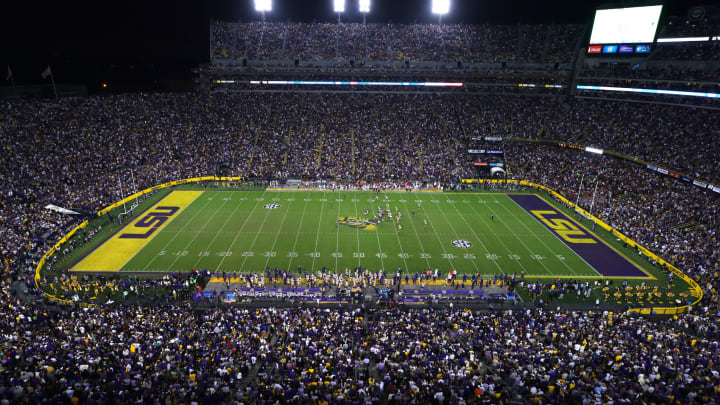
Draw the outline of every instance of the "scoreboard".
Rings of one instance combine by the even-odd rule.
[[[616,56],[623,55],[629,56],[641,54],[649,54],[656,35],[663,6],[659,5],[637,7],[604,9],[596,10],[593,26],[587,51],[591,55],[612,55]]]

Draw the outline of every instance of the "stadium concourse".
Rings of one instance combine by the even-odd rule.
[[[467,149],[473,137],[490,136],[550,139],[611,149],[718,185],[718,115],[713,111],[658,105],[545,97],[496,97],[439,95],[237,94],[188,93],[184,94],[131,94],[106,97],[0,101],[0,140],[3,150],[1,223],[3,274],[0,297],[0,403],[128,403],[154,400],[158,403],[386,402],[391,403],[561,402],[578,403],[718,403],[720,383],[716,360],[720,354],[718,217],[718,194],[650,171],[630,161],[527,142],[503,142],[510,177],[545,184],[588,209],[592,194],[576,195],[580,179],[599,184],[594,213],[695,278],[705,291],[703,300],[686,314],[663,319],[636,317],[629,314],[538,309],[476,312],[444,307],[409,310],[357,308],[194,308],[188,298],[213,275],[206,271],[147,279],[73,279],[61,271],[41,278],[40,287],[52,284],[64,296],[90,294],[86,288],[126,292],[129,300],[88,308],[48,304],[34,282],[35,264],[72,224],[65,215],[44,209],[47,203],[91,213],[132,193],[132,182],[140,189],[176,179],[215,174],[219,162],[232,174],[262,181],[294,179],[387,180],[433,180],[449,186],[475,174]],[[576,288],[566,282],[541,282],[542,289]],[[150,305],[128,305],[149,294],[160,297]],[[354,134],[354,147],[346,141],[348,132]],[[13,293],[28,290],[24,301]],[[66,246],[59,256],[78,247]],[[95,229],[83,236],[89,241]]]

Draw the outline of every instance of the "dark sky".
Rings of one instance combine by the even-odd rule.
[[[1,34],[0,71],[4,79],[7,64],[11,65],[17,82],[31,83],[39,81],[39,73],[50,63],[58,81],[80,81],[89,75],[100,78],[109,72],[145,71],[170,77],[187,77],[190,67],[208,60],[209,46],[208,22],[210,18],[233,21],[259,20],[259,16],[254,10],[253,0],[126,0],[107,2],[60,1],[46,2],[15,1],[12,8],[4,8],[0,14]],[[535,23],[562,22],[585,23],[591,21],[594,8],[609,2],[593,0],[452,0],[451,13],[442,20],[449,23],[513,23],[522,22]],[[368,22],[429,22],[437,20],[430,12],[430,0],[373,0]],[[273,0],[273,11],[266,17],[273,21],[334,21],[337,17],[331,12],[332,0]],[[346,21],[361,21],[363,16],[357,11],[357,0],[346,0],[348,10],[342,18]],[[667,0],[666,11],[681,15],[687,12],[688,2],[679,0]],[[705,3],[699,0],[693,4]]]

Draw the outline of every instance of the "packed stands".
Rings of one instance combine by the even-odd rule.
[[[101,307],[84,311],[51,312],[23,304],[3,290],[0,315],[2,362],[0,366],[0,400],[4,403],[83,403],[138,402],[154,398],[161,403],[262,403],[324,401],[329,403],[370,402],[405,403],[412,401],[442,403],[498,402],[519,403],[535,402],[672,401],[680,403],[709,402],[717,398],[720,381],[711,364],[718,355],[720,332],[711,312],[653,322],[620,314],[531,311],[516,313],[475,313],[459,310],[425,310],[249,309],[231,307],[195,312],[187,305]]]
[[[648,402],[711,403],[720,397],[720,377],[713,362],[720,354],[717,316],[720,260],[717,244],[720,195],[650,171],[636,162],[533,142],[548,140],[606,148],[717,184],[718,118],[715,111],[660,105],[562,98],[440,94],[350,94],[274,92],[133,94],[51,101],[0,100],[0,140],[2,144],[0,226],[3,268],[0,299],[0,403],[127,403],[155,399],[160,403],[362,403],[550,403]],[[229,174],[267,181],[304,179],[437,181],[448,185],[476,175],[466,150],[473,137],[502,137],[509,177],[545,184],[590,209],[590,194],[577,195],[579,177],[599,186],[593,213],[696,278],[706,292],[702,302],[688,314],[652,320],[621,313],[578,313],[552,309],[476,312],[444,307],[394,310],[302,307],[288,308],[193,307],[188,301],[208,272],[145,279],[95,280],[89,285],[65,275],[42,281],[63,298],[85,297],[98,290],[122,291],[144,305],[111,304],[92,308],[42,306],[33,278],[38,258],[60,237],[70,221],[65,216],[42,208],[48,203],[92,213],[130,193],[132,181],[140,189],[176,179],[215,174],[219,161],[228,165]],[[319,58],[420,59],[470,57],[482,60],[565,61],[579,26],[500,26],[216,23],[212,26],[215,58]],[[12,293],[20,286],[28,288],[33,301],[27,302]],[[340,37],[341,48],[318,47]],[[666,70],[662,74],[684,77],[687,72]],[[147,293],[161,298],[150,302],[140,300]]]
[[[506,62],[565,63],[570,61],[582,32],[582,27],[578,25],[489,25],[425,24],[292,23],[263,22],[235,23],[216,21],[211,24],[213,52],[215,60],[239,60],[243,58],[263,60],[329,60],[404,61],[448,61],[463,60],[483,62]]]
[[[67,217],[42,209],[47,203],[93,212],[119,199],[118,178],[124,185],[123,194],[131,194],[131,169],[139,189],[175,179],[213,174],[218,161],[229,163],[231,174],[263,179],[322,178],[346,180],[439,180],[449,184],[475,175],[470,156],[464,153],[469,137],[490,136],[556,140],[610,149],[717,184],[720,175],[712,157],[716,155],[717,117],[712,111],[665,106],[583,100],[567,101],[550,97],[499,97],[491,99],[467,96],[306,94],[259,93],[255,94],[142,94],[83,99],[64,99],[54,104],[31,101],[4,101],[2,121],[6,159],[3,166],[6,195],[2,209],[4,245],[2,260],[23,274],[31,272],[41,250],[60,235]],[[658,226],[648,228],[639,213],[606,212],[607,218],[624,232],[644,240],[665,256],[691,261],[685,246],[678,254],[675,239],[660,237],[670,225],[692,220],[707,224],[696,243],[709,243],[718,225],[710,221],[718,196],[648,172],[641,166],[601,156],[594,168],[609,173],[602,178],[628,180],[627,171],[638,172],[636,187],[626,183],[605,187],[616,196],[627,194],[642,207],[654,206],[663,213],[667,204],[690,204],[671,211],[677,217],[668,224],[662,216],[652,215]],[[509,161],[511,177],[534,179],[572,195],[551,173],[561,169],[552,155],[567,156],[569,167],[573,159],[589,159],[584,155],[569,155],[543,148],[530,154],[522,142]],[[664,185],[674,192],[666,196],[651,191]],[[704,257],[698,260],[710,271],[716,264]],[[679,200],[676,193],[694,197]],[[614,210],[632,206],[625,202]],[[352,134],[355,146],[346,140]],[[44,145],[54,145],[50,154]],[[245,106],[239,115],[237,105]],[[635,216],[639,222],[626,222]]]

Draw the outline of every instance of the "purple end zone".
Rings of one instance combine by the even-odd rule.
[[[577,223],[536,195],[507,195],[548,229],[604,277],[633,277],[650,278],[647,274],[593,235],[582,228]],[[592,239],[595,243],[574,243],[564,239],[558,233],[557,229],[553,229],[545,222],[532,213],[532,211],[547,211],[552,213],[540,214],[552,224],[554,219],[569,220],[581,230],[583,234],[575,233],[567,239]],[[563,225],[559,225],[558,229],[568,229]]]

